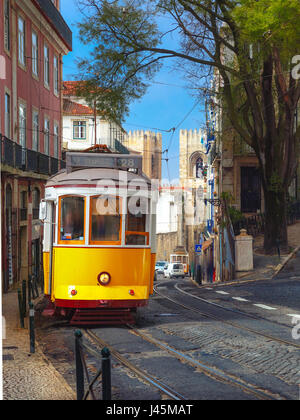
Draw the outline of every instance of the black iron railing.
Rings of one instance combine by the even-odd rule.
[[[246,229],[247,233],[255,237],[260,234],[264,234],[265,218],[265,214],[258,214],[248,217],[244,217],[243,219],[233,223],[233,227],[235,235],[239,235],[241,229]],[[298,220],[300,220],[300,200],[292,203],[288,203],[287,208],[287,224],[290,225],[294,224]]]
[[[54,158],[36,151],[25,148],[15,142],[0,134],[0,138],[1,144],[0,148],[1,152],[1,163],[20,170],[37,173],[45,175],[52,175],[56,174],[59,170],[65,168],[65,161]]]
[[[48,20],[51,22],[55,29],[64,40],[71,49],[72,47],[72,32],[64,20],[62,16],[55,6],[51,0],[36,0],[43,13],[47,16]]]
[[[90,395],[93,400],[100,399],[93,388],[99,378],[101,378],[102,386],[102,400],[111,400],[111,368],[110,353],[109,349],[105,348],[102,349],[101,354],[98,354],[96,350],[90,347],[90,345],[83,341],[82,333],[78,329],[75,333],[75,350],[76,372],[76,380],[77,400],[86,400]],[[95,376],[90,379],[87,364],[85,358],[84,351],[89,355],[94,357],[101,365]],[[87,382],[87,389],[85,389],[85,382]]]

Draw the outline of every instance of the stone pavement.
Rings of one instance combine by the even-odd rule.
[[[3,400],[72,400],[76,399],[75,395],[73,391],[62,377],[45,357],[36,343],[36,353],[30,354],[29,334],[28,329],[20,329],[18,305],[18,297],[16,292],[12,291],[4,295],[2,301],[3,306],[2,310],[2,314],[5,318],[5,328],[3,336]]]
[[[263,244],[263,235],[259,235],[258,237],[254,238],[254,270],[246,273],[236,273],[236,280],[247,280],[266,279],[271,278],[278,273],[293,256],[293,251],[297,250],[300,245],[300,220],[298,222],[288,227],[288,237],[290,250],[290,254],[282,254],[279,259],[279,255],[267,256],[262,254]]]

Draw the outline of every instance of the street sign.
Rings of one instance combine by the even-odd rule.
[[[196,253],[200,253],[201,255],[202,251],[202,244],[196,244],[195,247],[195,251]]]

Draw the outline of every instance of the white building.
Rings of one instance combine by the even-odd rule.
[[[174,190],[169,188],[170,187],[164,188],[162,187],[160,191],[158,200],[157,205],[157,234],[177,232],[178,228],[178,210],[179,210],[176,197]]]
[[[88,106],[84,98],[76,96],[76,90],[79,82],[75,81],[65,81],[63,84],[64,88],[63,93],[63,148],[66,150],[76,151],[85,149],[99,144],[108,146],[112,150],[127,152],[123,149],[124,137],[126,133],[121,126],[104,118],[104,116],[98,113],[96,116],[96,125],[95,122],[95,110]]]

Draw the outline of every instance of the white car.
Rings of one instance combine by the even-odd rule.
[[[157,274],[163,274],[164,272],[164,268],[168,263],[165,261],[157,261],[155,266],[155,270]]]
[[[183,264],[177,263],[172,263],[165,267],[164,272],[164,277],[167,278],[180,277],[184,278],[185,276],[184,268]]]

